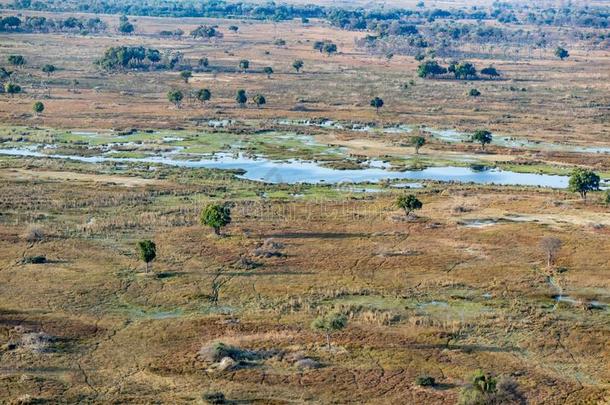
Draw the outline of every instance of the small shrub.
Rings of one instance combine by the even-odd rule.
[[[481,94],[479,90],[474,88],[469,90],[469,96],[474,97],[479,97]]]
[[[221,392],[209,392],[202,395],[203,400],[210,404],[224,404],[226,400],[225,395]]]
[[[436,382],[434,378],[430,376],[420,376],[416,378],[416,384],[423,387],[431,387],[436,385]]]
[[[26,241],[30,243],[38,242],[43,240],[44,238],[44,233],[42,229],[34,226],[30,226],[26,231],[23,236]]]
[[[46,257],[41,255],[38,255],[34,256],[29,256],[25,257],[22,259],[22,263],[27,264],[43,264],[47,262]]]

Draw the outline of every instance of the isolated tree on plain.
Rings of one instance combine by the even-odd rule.
[[[337,53],[338,50],[337,45],[331,42],[328,42],[324,44],[323,48],[323,52],[327,54],[329,56],[335,53]]]
[[[242,108],[246,105],[248,98],[245,90],[241,89],[237,91],[236,97],[236,101]]]
[[[249,60],[243,59],[239,61],[239,68],[244,72],[242,73],[246,73],[250,66],[250,64]]]
[[[407,217],[410,213],[415,210],[421,209],[423,206],[422,202],[413,194],[399,196],[396,201],[396,206],[399,208],[404,210]]]
[[[188,83],[189,80],[192,76],[192,72],[188,70],[185,70],[180,72],[180,76],[185,83]]]
[[[263,71],[267,76],[268,79],[270,79],[272,74],[274,73],[273,68],[268,66],[264,68]]]
[[[156,257],[156,245],[153,241],[149,240],[143,240],[138,243],[139,258],[146,263],[146,273],[148,273],[150,268],[151,263]]]
[[[20,67],[25,65],[27,63],[25,57],[21,55],[9,55],[7,59],[8,63],[16,67]]]
[[[130,34],[134,32],[135,30],[135,26],[131,23],[129,21],[128,17],[124,15],[120,17],[119,22],[118,31],[123,34]]]
[[[257,107],[258,108],[262,107],[261,106],[266,104],[266,99],[263,95],[259,94],[258,94],[254,96],[253,100]]]
[[[545,254],[547,258],[547,266],[550,267],[552,266],[556,257],[562,246],[562,242],[559,238],[555,237],[544,237],[540,242],[540,247]]]
[[[591,170],[582,168],[576,168],[572,173],[569,179],[569,185],[568,187],[569,191],[579,193],[582,199],[586,202],[587,194],[590,191],[595,191],[599,190],[600,181],[600,177],[596,173]]]
[[[170,90],[167,94],[168,101],[169,101],[177,107],[175,108],[180,108],[182,100],[183,100],[184,96],[182,92],[182,91],[175,89],[174,90]]]
[[[490,131],[481,129],[476,131],[475,132],[470,139],[474,142],[480,143],[483,151],[485,149],[485,145],[490,144],[492,141],[492,134]]]
[[[38,101],[34,103],[32,108],[36,116],[40,115],[43,111],[44,111],[45,107],[43,103],[39,101]]]
[[[416,136],[412,138],[411,142],[415,149],[415,153],[418,154],[419,154],[419,149],[425,145],[426,141],[426,139],[422,136]]]
[[[314,320],[311,325],[312,329],[325,333],[327,344],[328,351],[331,349],[331,334],[334,332],[339,331],[343,329],[347,326],[348,321],[347,317],[343,314],[339,313],[332,313],[325,316],[319,317]]]
[[[570,56],[568,51],[564,48],[560,46],[556,48],[554,52],[555,56],[563,60],[569,57]]]
[[[8,82],[4,84],[4,91],[12,97],[16,94],[21,93],[22,90],[20,86],[16,84]]]
[[[232,26],[228,26],[230,27],[228,28],[231,32],[236,33],[239,31],[239,27],[235,25],[230,25]]]
[[[300,73],[300,71],[303,67],[304,65],[304,61],[302,60],[294,60],[292,66],[296,71],[298,73]]]
[[[43,73],[47,74],[47,77],[50,77],[52,73],[53,73],[56,71],[56,67],[54,65],[50,64],[45,64],[41,69]]]
[[[487,76],[490,78],[499,77],[500,75],[495,67],[491,66],[485,68],[483,68],[480,73],[483,75]]]
[[[201,214],[200,219],[201,224],[205,226],[211,227],[214,231],[215,235],[220,235],[220,230],[231,223],[231,212],[230,208],[228,204],[208,204],[204,209]]]
[[[210,90],[206,88],[202,88],[204,89],[199,89],[196,94],[196,96],[197,100],[204,104],[211,99],[212,95]]]
[[[213,271],[211,280],[210,281],[210,288],[211,292],[210,296],[210,300],[213,305],[217,305],[219,301],[221,290],[231,282],[238,274],[237,272],[231,272],[228,268],[221,267]]]
[[[482,94],[481,93],[478,89],[474,88],[473,88],[471,90],[470,88],[468,95],[472,97],[478,97]]]
[[[384,106],[384,100],[379,97],[375,97],[370,101],[370,105],[376,109],[377,114],[379,114],[380,109]]]

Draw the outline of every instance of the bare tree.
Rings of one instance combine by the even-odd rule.
[[[552,266],[557,254],[560,250],[562,246],[562,242],[559,238],[553,237],[544,237],[540,243],[540,247],[547,256],[547,266],[550,267]]]
[[[231,271],[227,268],[221,267],[213,271],[212,276],[210,283],[210,287],[211,291],[210,296],[210,301],[215,305],[217,305],[219,300],[219,296],[222,289],[234,279],[238,274],[237,272]]]

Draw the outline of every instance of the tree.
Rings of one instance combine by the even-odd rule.
[[[127,16],[124,15],[120,17],[119,22],[118,31],[123,34],[130,34],[134,32],[135,30],[135,26],[131,23],[129,21]]]
[[[46,73],[49,78],[50,76],[50,75],[56,71],[56,67],[54,65],[50,64],[45,64],[41,69],[43,73]]]
[[[379,110],[384,106],[384,100],[379,97],[375,97],[370,101],[370,105],[376,109],[377,114],[379,114]]]
[[[263,95],[259,94],[258,94],[254,96],[253,100],[257,107],[258,109],[261,106],[266,104],[266,99]]]
[[[561,59],[562,61],[570,56],[568,51],[564,48],[560,46],[556,48],[554,52],[555,56]]]
[[[272,74],[274,72],[272,67],[267,66],[267,67],[264,68],[263,71],[267,76],[268,79],[270,79]]]
[[[473,88],[471,89],[470,89],[468,94],[472,97],[478,97],[482,94],[481,93],[478,89],[474,88]]]
[[[410,194],[408,195],[399,196],[396,201],[396,206],[401,209],[405,210],[405,215],[408,216],[412,211],[416,210],[421,209],[423,205],[421,201],[417,199],[416,195]]]
[[[321,53],[323,52],[323,48],[325,43],[325,41],[315,41],[313,45],[313,49],[317,50]]]
[[[323,52],[327,54],[329,56],[337,52],[338,50],[337,45],[331,42],[328,42],[324,44],[323,48]]]
[[[598,175],[591,170],[582,168],[576,168],[572,173],[569,180],[569,191],[579,193],[582,199],[586,202],[587,194],[590,191],[594,191],[599,190],[600,178]]]
[[[433,60],[428,61],[424,62],[418,66],[417,73],[419,77],[426,78],[430,76],[433,76],[447,73],[447,69],[441,66],[437,62]]]
[[[610,205],[610,189],[609,189],[605,191],[604,202],[606,205]]]
[[[212,95],[210,90],[206,88],[202,89],[199,89],[196,94],[196,96],[197,100],[204,104],[208,101],[210,100]]]
[[[180,108],[181,103],[184,97],[182,91],[175,89],[168,91],[167,96],[168,100],[176,106],[176,108]]]
[[[475,66],[471,63],[467,62],[456,64],[452,64],[448,70],[453,72],[456,79],[467,79],[470,77],[476,77],[476,70]]]
[[[13,83],[5,83],[4,88],[5,92],[13,97],[15,93],[16,94],[21,93],[22,89],[21,90],[21,86],[18,85]]]
[[[204,25],[200,25],[200,26],[193,30],[190,34],[194,39],[201,38],[209,39],[210,38],[216,37],[221,38],[223,35],[215,28],[210,26]]]
[[[501,76],[500,75],[497,70],[497,69],[492,66],[488,66],[490,67],[483,68],[480,73],[489,77],[490,78],[497,77]]]
[[[249,60],[243,59],[239,61],[239,68],[244,72],[242,73],[246,73],[250,66],[250,64]]]
[[[200,67],[207,68],[209,65],[209,59],[207,57],[203,57],[199,59],[198,63]]]
[[[188,70],[184,70],[180,72],[180,76],[185,83],[188,83],[189,80],[192,76],[192,72]]]
[[[471,138],[472,141],[482,144],[481,145],[482,150],[484,150],[486,144],[490,144],[492,141],[492,135],[490,131],[480,129],[480,130],[475,131]]]
[[[150,268],[150,264],[156,257],[156,246],[154,242],[150,240],[143,240],[138,242],[138,246],[139,254],[140,259],[145,262],[146,266],[146,273],[148,273]]]
[[[44,111],[45,107],[43,103],[39,101],[38,101],[33,104],[33,110],[36,115],[38,115],[42,113]]]
[[[221,204],[208,204],[204,209],[201,214],[200,220],[201,224],[209,227],[213,228],[215,234],[220,236],[220,229],[230,224],[231,222],[231,211],[228,204],[219,205]]]
[[[336,331],[344,329],[347,325],[348,319],[344,314],[338,313],[332,313],[325,316],[319,317],[314,320],[311,325],[312,329],[325,333],[326,337],[328,350],[332,349],[331,348],[331,334]]]
[[[422,136],[414,136],[411,141],[413,146],[414,146],[416,154],[419,154],[419,149],[425,145],[426,141],[426,139]]]
[[[246,91],[242,89],[240,89],[237,91],[236,98],[236,102],[242,107],[244,107],[246,104],[248,99],[247,96]]]
[[[228,27],[229,30],[235,33],[237,33],[239,29],[239,27],[234,25],[232,25]]]
[[[26,64],[26,60],[24,56],[20,55],[9,55],[7,59],[10,64],[14,66],[19,67],[23,66]]]
[[[296,71],[298,73],[300,73],[300,71],[303,67],[304,65],[304,61],[302,60],[294,60],[292,66]]]
[[[553,265],[556,256],[562,246],[562,242],[559,238],[553,237],[544,237],[540,242],[540,247],[546,255],[547,259],[547,266],[550,267]]]

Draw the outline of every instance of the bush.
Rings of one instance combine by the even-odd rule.
[[[26,231],[23,237],[28,242],[32,243],[41,241],[44,237],[44,234],[41,228],[30,226]]]
[[[416,378],[416,384],[420,386],[426,387],[430,387],[435,386],[436,383],[434,378],[430,376],[420,376]]]
[[[209,392],[202,395],[203,400],[210,404],[224,404],[225,402],[225,395],[221,392]]]
[[[37,256],[29,256],[25,257],[22,259],[22,263],[27,264],[43,264],[47,262],[47,260],[45,256],[39,255],[35,255]]]
[[[469,96],[474,97],[479,97],[481,94],[479,90],[475,88],[469,90]]]

